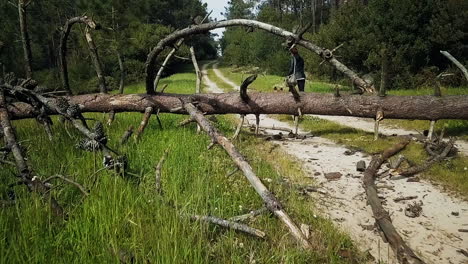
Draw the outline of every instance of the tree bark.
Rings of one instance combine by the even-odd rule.
[[[293,39],[297,40],[297,44],[300,45],[322,57],[330,63],[337,69],[349,78],[363,91],[374,92],[375,88],[360,77],[353,71],[340,62],[333,56],[323,57],[327,54],[331,54],[329,50],[320,47],[306,40],[300,39],[298,35],[280,28],[258,21],[243,19],[235,19],[231,20],[214,22],[191,26],[191,27],[176,31],[160,41],[151,51],[148,55],[146,63],[146,89],[148,94],[155,94],[154,83],[156,75],[156,61],[159,54],[163,51],[165,47],[170,45],[180,39],[191,35],[205,33],[217,28],[220,28],[236,26],[242,26],[261,29],[278,36],[288,39]]]
[[[18,3],[18,8],[20,28],[22,44],[23,44],[23,49],[25,65],[24,64],[25,68],[26,77],[28,78],[32,78],[32,54],[29,35],[27,23],[26,13],[26,9],[27,5],[24,0],[19,0]]]
[[[311,246],[300,230],[292,220],[286,213],[277,199],[266,187],[256,175],[250,165],[232,143],[214,127],[209,122],[197,108],[192,103],[184,103],[183,107],[188,111],[191,116],[212,139],[216,143],[220,144],[226,151],[239,168],[244,174],[255,190],[261,197],[265,203],[266,207],[282,221],[289,229],[298,242],[303,248],[307,249],[311,248]]]
[[[59,55],[60,59],[60,71],[62,82],[63,89],[70,95],[72,94],[69,83],[68,73],[67,60],[66,58],[67,54],[67,41],[73,25],[77,23],[82,23],[91,28],[96,29],[99,27],[92,19],[85,16],[75,17],[67,20],[62,30],[59,47],[60,53]]]
[[[99,58],[97,47],[96,47],[91,34],[90,31],[90,27],[86,27],[85,34],[88,45],[90,52],[91,58],[94,65],[97,76],[99,83],[99,89],[101,93],[107,93],[107,87],[103,71],[101,62]]]
[[[280,114],[297,115],[297,109],[300,108],[302,114],[311,114],[375,118],[377,112],[381,109],[386,119],[415,119],[424,120],[457,119],[468,120],[468,95],[438,97],[430,96],[387,96],[382,98],[375,96],[343,95],[335,98],[333,94],[301,93],[301,102],[296,102],[290,93],[249,93],[249,103],[244,103],[237,92],[219,94],[197,94],[189,95],[164,93],[156,95],[138,94],[119,95],[101,94],[90,94],[67,97],[72,104],[79,104],[82,112],[96,112],[107,113],[111,111],[120,112],[144,112],[147,107],[153,107],[153,109],[160,109],[160,113],[167,113],[188,114],[182,107],[180,100],[197,102],[200,110],[208,115],[215,114]],[[12,115],[12,119],[21,119],[34,117],[38,114],[31,105],[23,103],[13,103],[8,109]],[[55,108],[47,108],[47,114],[57,114]],[[55,97],[48,100],[57,100]]]
[[[383,207],[377,193],[377,188],[374,181],[375,180],[375,176],[380,167],[387,159],[400,151],[407,146],[411,140],[408,139],[402,142],[401,142],[386,150],[381,155],[374,156],[369,166],[365,171],[363,180],[368,202],[372,209],[376,222],[381,229],[400,263],[410,263],[419,264],[424,263],[421,259],[417,257],[413,251],[406,244],[396,230],[392,223],[388,212]]]

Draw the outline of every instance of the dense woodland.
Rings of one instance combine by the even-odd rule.
[[[101,60],[108,85],[111,90],[117,88],[120,74],[118,55],[122,58],[124,62],[126,75],[125,80],[127,84],[142,81],[144,77],[144,63],[150,48],[156,45],[160,39],[176,29],[187,27],[199,16],[204,17],[207,13],[206,5],[197,0],[160,0],[156,1],[144,0],[129,1],[121,0],[106,1],[94,0],[64,1],[55,0],[41,1],[0,1],[0,7],[2,19],[0,19],[0,61],[5,72],[16,72],[20,76],[25,76],[25,65],[17,4],[24,3],[24,11],[28,36],[31,46],[33,76],[41,83],[52,89],[59,89],[61,85],[58,71],[59,61],[58,53],[60,36],[66,21],[73,17],[86,15],[100,25],[100,29],[91,31]],[[73,28],[68,40],[68,63],[71,86],[72,90],[82,93],[97,89],[98,81],[90,58],[90,54],[85,37],[85,26],[81,24]],[[188,46],[193,45],[200,59],[214,58],[216,54],[216,45],[209,34],[188,40],[178,53],[182,58],[189,55]],[[171,60],[165,72],[170,73],[176,72],[178,66],[183,60]]]
[[[428,0],[418,1],[396,0],[372,0],[368,1],[354,0],[318,0],[300,1],[294,0],[280,1],[276,0],[256,1],[231,0],[224,16],[230,19],[235,18],[251,18],[291,30],[299,28],[311,22],[311,27],[305,37],[320,46],[330,49],[343,45],[335,52],[342,62],[374,82],[379,84],[382,61],[386,59],[388,67],[389,88],[415,88],[423,86],[432,86],[437,75],[446,71],[458,74],[443,79],[445,85],[458,86],[463,84],[464,79],[455,66],[438,52],[442,50],[447,50],[464,64],[468,61],[468,2],[463,0]],[[228,29],[221,42],[224,58],[227,63],[238,66],[253,65],[274,74],[286,75],[288,68],[288,51],[281,46],[282,40],[264,32],[234,28]],[[331,66],[321,63],[321,58],[309,52],[302,52],[306,62],[306,70],[311,73],[313,79],[326,79],[339,80],[343,77]]]

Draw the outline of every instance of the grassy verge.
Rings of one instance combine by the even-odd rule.
[[[309,131],[315,135],[331,139],[338,143],[354,148],[360,149],[368,153],[373,153],[381,151],[389,147],[399,139],[392,137],[388,137],[382,138],[377,141],[373,141],[373,134],[359,130],[340,125],[336,123],[313,117],[305,117],[301,122],[301,126],[304,130]],[[465,198],[468,198],[468,157],[459,157],[445,161],[434,166],[429,170],[423,173],[422,177],[433,181],[441,185],[448,190],[453,191]],[[468,138],[468,121],[452,120],[444,120],[436,123],[438,128],[445,127],[446,133],[451,136],[459,136],[462,138]],[[428,157],[421,144],[412,143],[403,153],[406,157],[417,163],[424,160]],[[271,91],[272,84],[282,80],[279,76],[259,76],[252,86],[255,90],[262,91]],[[383,122],[423,131],[429,126],[429,121],[386,120]],[[221,65],[219,68],[226,77],[231,78],[237,82],[248,75],[232,69]],[[312,81],[312,90],[310,82],[306,87],[306,91],[323,92],[333,92],[331,85],[325,84],[315,85]],[[391,94],[403,95],[416,94],[430,94],[429,89],[420,89],[416,91],[392,91]],[[462,89],[450,88],[445,88],[443,91],[447,94],[461,94],[466,91]],[[286,121],[292,122],[289,116],[276,116],[276,118]]]
[[[146,263],[250,263],[358,263],[363,262],[348,236],[336,230],[329,221],[313,215],[313,202],[297,193],[293,185],[304,183],[304,178],[296,163],[290,161],[271,145],[252,137],[242,135],[238,145],[260,177],[285,205],[286,209],[297,222],[310,225],[313,229],[311,240],[315,250],[305,251],[298,248],[286,229],[278,220],[268,215],[262,215],[250,221],[249,225],[264,230],[269,237],[265,240],[259,240],[245,235],[206,224],[189,221],[180,214],[212,215],[227,218],[260,208],[263,202],[240,173],[229,177],[225,176],[234,169],[234,165],[225,152],[218,146],[207,152],[208,136],[196,133],[195,124],[182,128],[176,126],[185,116],[166,114],[160,116],[165,129],[160,129],[156,122],[150,122],[140,142],[136,144],[132,138],[126,146],[118,146],[118,141],[129,125],[137,126],[141,120],[141,114],[129,113],[119,113],[112,125],[106,128],[110,145],[128,156],[129,164],[126,178],[109,171],[100,171],[102,161],[99,153],[84,152],[73,147],[81,137],[77,132],[55,120],[53,142],[49,142],[42,128],[32,120],[14,121],[19,138],[29,157],[28,161],[39,177],[43,178],[56,174],[66,175],[90,189],[91,196],[84,198],[74,187],[57,182],[52,192],[70,215],[66,222],[54,218],[39,197],[25,191],[23,187],[15,187],[16,206],[0,208],[0,263],[110,263],[123,262]],[[169,83],[168,92],[191,93],[194,89],[194,73],[185,73],[172,76],[161,83]],[[154,193],[154,167],[166,148],[171,150],[162,170],[163,197]],[[15,168],[1,165],[0,180],[4,183],[0,187],[1,199],[8,199],[6,185],[15,181]],[[221,117],[217,125],[229,136],[233,133],[232,120]],[[126,93],[143,92],[142,85],[134,85],[126,88]],[[90,114],[86,116],[101,121],[107,120],[105,114]],[[350,253],[352,257],[341,257]]]

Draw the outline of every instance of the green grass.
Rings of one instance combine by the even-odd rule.
[[[361,263],[362,259],[347,235],[336,230],[329,220],[314,216],[313,201],[297,193],[293,185],[307,183],[297,164],[288,160],[284,154],[261,140],[245,135],[241,136],[238,145],[260,177],[285,205],[286,210],[296,222],[310,225],[313,231],[311,241],[315,250],[302,251],[280,221],[269,215],[262,215],[249,222],[251,226],[264,230],[269,237],[264,241],[246,235],[207,224],[188,221],[182,214],[212,215],[227,218],[260,208],[263,203],[244,177],[239,172],[230,177],[225,176],[236,167],[220,146],[206,151],[210,139],[204,134],[197,134],[194,123],[182,129],[176,125],[186,117],[169,114],[160,115],[165,129],[160,129],[154,119],[148,126],[140,142],[136,144],[132,138],[125,146],[119,146],[118,141],[129,125],[137,126],[141,120],[141,114],[129,113],[119,113],[111,126],[106,128],[110,146],[127,155],[130,164],[125,178],[111,171],[100,171],[102,159],[99,153],[91,153],[76,149],[74,145],[81,137],[73,128],[64,126],[54,118],[54,142],[49,142],[42,128],[32,120],[14,121],[19,138],[29,157],[28,161],[37,175],[43,179],[51,175],[59,174],[66,175],[90,189],[90,196],[85,198],[73,186],[55,182],[52,193],[69,214],[69,219],[65,221],[55,218],[41,198],[28,192],[21,185],[14,188],[17,202],[15,206],[0,208],[0,263],[119,263],[119,257],[137,263],[247,263],[253,259],[258,263]],[[161,81],[170,84],[167,92],[190,93],[194,90],[194,73],[182,73]],[[164,194],[160,196],[154,192],[154,167],[166,148],[170,151],[162,170],[162,186]],[[0,164],[0,191],[1,199],[6,200],[7,184],[15,182],[15,168]],[[228,117],[220,117],[218,127],[228,135],[233,133],[232,120]],[[126,93],[144,92],[142,85],[133,85],[126,88]],[[106,121],[106,114],[86,114],[91,118]],[[353,252],[351,259],[339,257],[342,250]],[[285,179],[289,179],[290,184],[285,184]]]
[[[364,131],[355,129],[337,124],[337,123],[308,116],[302,120],[300,125],[304,130],[309,131],[315,135],[331,139],[340,144],[350,147],[359,149],[369,153],[374,153],[382,151],[398,141],[397,137],[386,137],[382,138],[377,141],[373,141],[373,133],[368,133]],[[440,163],[431,167],[432,168],[422,174],[423,177],[442,185],[442,187],[455,192],[465,198],[468,198],[468,158],[463,155]],[[445,128],[445,135],[452,136],[456,136],[462,139],[468,139],[468,120],[441,120],[436,123],[436,133]],[[409,129],[417,130],[421,132],[429,127],[429,121],[413,120],[385,120],[381,123]],[[413,143],[401,153],[411,160],[417,163],[424,161],[427,157],[422,145],[417,143]],[[255,82],[251,85],[254,90],[261,91],[271,91],[273,85],[283,78],[276,76],[267,75],[265,76],[259,76]],[[242,73],[242,69],[234,69],[224,66],[219,67],[225,76],[237,82],[248,76],[248,74]],[[334,86],[330,84],[310,82],[306,86],[306,91],[311,92],[332,92]],[[427,89],[391,91],[390,94],[399,95],[414,95],[431,94],[431,89]],[[466,88],[442,88],[442,94],[466,94],[468,93]],[[291,117],[279,115],[275,117],[284,121],[292,122]]]

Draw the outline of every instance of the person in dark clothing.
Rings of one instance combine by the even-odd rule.
[[[294,46],[290,48],[291,56],[289,73],[288,74],[289,76],[294,75],[296,79],[299,90],[299,91],[303,92],[304,90],[306,77],[304,71],[304,62],[303,58],[299,55],[298,49]]]

